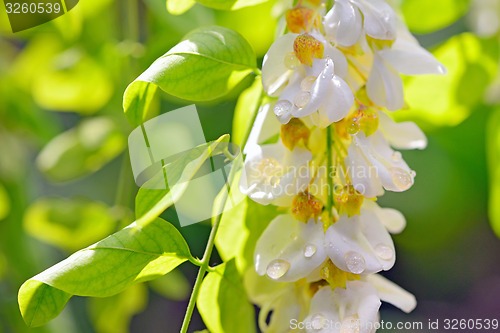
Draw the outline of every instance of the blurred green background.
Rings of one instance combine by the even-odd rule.
[[[11,33],[5,10],[0,12],[0,332],[73,332],[77,333],[174,332],[179,331],[196,270],[187,263],[157,281],[137,285],[114,297],[99,299],[73,298],[60,316],[42,328],[28,329],[23,322],[17,306],[17,291],[24,281],[79,249],[90,245],[133,221],[133,200],[137,189],[132,180],[126,148],[127,136],[132,129],[123,115],[122,96],[127,85],[191,30],[201,25],[216,24],[234,29],[248,39],[261,61],[281,24],[276,15],[287,2],[278,0],[235,11],[216,11],[197,4],[183,15],[175,16],[167,12],[164,0],[82,0],[72,11],[48,23],[16,34]],[[408,228],[395,238],[398,254],[396,266],[386,275],[416,295],[420,304],[412,314],[406,315],[387,305],[381,307],[384,321],[426,321],[430,318],[498,318],[500,306],[500,243],[493,232],[488,215],[500,220],[500,162],[500,109],[495,108],[495,83],[498,67],[498,31],[480,38],[472,32],[478,17],[468,0],[408,0],[391,2],[400,9],[412,31],[449,69],[448,77],[405,78],[408,109],[395,113],[398,120],[415,120],[428,134],[429,146],[426,150],[405,152],[404,157],[418,175],[415,186],[406,193],[387,193],[380,201],[382,205],[400,209],[407,218]],[[208,103],[197,103],[206,138],[212,140],[231,131],[233,112],[239,95],[253,80],[249,77],[225,98]],[[174,212],[169,210],[164,213],[165,218],[179,227],[195,255],[201,257],[210,227],[203,223],[180,228]],[[155,97],[153,112],[165,112],[190,103],[162,93]],[[196,314],[190,329],[205,329],[200,317]]]

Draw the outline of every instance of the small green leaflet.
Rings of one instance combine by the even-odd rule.
[[[255,53],[250,45],[239,33],[226,28],[215,26],[197,28],[185,36],[182,41],[157,60],[133,82],[128,86],[124,94],[123,105],[126,116],[133,126],[137,126],[144,121],[147,114],[147,110],[157,87],[174,96],[192,101],[208,101],[224,96],[236,86],[240,81],[257,68]]]
[[[234,260],[231,260],[216,267],[214,271],[210,272],[203,281],[198,299],[198,308],[201,315],[208,328],[211,333],[256,333],[255,320],[255,316],[253,307],[249,302]]]
[[[136,282],[151,280],[167,273],[185,261],[192,259],[188,246],[177,229],[172,225],[164,220],[158,218],[145,226],[139,226],[135,223],[97,243],[76,253],[25,282],[19,290],[18,299],[22,316],[28,326],[33,327],[42,325],[54,318],[60,313],[71,296],[75,295],[82,296],[105,297],[117,294]]]

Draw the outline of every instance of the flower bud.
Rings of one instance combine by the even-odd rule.
[[[329,258],[320,271],[320,275],[323,280],[327,281],[330,286],[333,290],[338,287],[346,289],[346,282],[348,281],[361,280],[359,275],[344,271],[335,266]]]
[[[334,201],[340,215],[347,213],[348,217],[360,214],[360,209],[364,199],[363,195],[355,189],[353,185],[347,185],[339,190],[335,191]]]
[[[286,20],[289,31],[293,33],[298,33],[309,32],[313,26],[318,26],[319,21],[318,16],[314,10],[310,8],[304,7],[300,5],[296,7],[287,11],[286,14]]]
[[[302,192],[295,196],[292,201],[292,214],[296,219],[305,223],[312,217],[314,217],[316,221],[323,209],[323,203],[317,198],[308,192]]]
[[[310,130],[300,119],[296,118],[292,118],[287,124],[281,126],[281,138],[283,143],[289,150],[293,150],[300,140],[303,140],[304,145],[307,146],[310,135]]]

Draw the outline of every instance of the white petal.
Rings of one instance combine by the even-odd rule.
[[[325,18],[325,31],[327,35],[331,35],[338,44],[345,46],[351,46],[355,44],[361,35],[362,29],[362,18],[358,8],[354,6],[349,2],[345,0],[336,0],[333,7],[326,15]]]
[[[382,184],[374,172],[374,168],[373,167],[366,158],[361,147],[359,147],[358,140],[355,139],[348,149],[348,155],[345,159],[345,163],[347,167],[354,188],[366,197],[370,198],[384,194],[383,193]]]
[[[367,35],[376,39],[388,40],[392,40],[396,38],[396,15],[393,9],[383,0],[352,0],[353,3],[357,4],[364,17],[364,29]]]
[[[379,219],[389,232],[393,234],[397,234],[403,231],[406,226],[406,220],[402,213],[397,210],[390,208],[383,208],[379,207],[376,203],[370,200],[364,200],[363,206],[368,209],[372,209]]]
[[[417,44],[414,44],[406,40],[398,39],[393,45],[391,49],[387,49],[379,51],[379,55],[385,59],[395,70],[405,75],[441,74],[446,74],[446,68],[429,52]]]
[[[343,78],[347,75],[348,69],[348,63],[346,58],[344,54],[339,50],[335,47],[331,46],[330,42],[325,44],[324,52],[324,56],[325,58],[329,57],[333,60],[335,72],[335,74]]]
[[[290,265],[288,271],[282,276],[274,280],[282,282],[291,282],[296,281],[307,276],[316,268],[323,263],[326,258],[325,251],[323,245],[324,241],[323,226],[321,222],[316,223],[313,218],[306,224],[297,220],[290,214],[277,216],[265,230],[257,242],[254,255],[255,269],[259,275],[265,275],[269,264],[276,259],[284,260]],[[305,256],[305,250],[315,252],[311,255]]]
[[[341,269],[349,272],[353,271],[350,264],[350,260],[354,255],[362,257],[365,263],[364,265],[359,265],[353,273],[360,274],[358,273],[368,274],[390,269],[394,265],[395,259],[395,251],[393,242],[389,234],[386,229],[373,211],[361,208],[361,215],[356,215],[350,218],[343,214],[338,221],[329,228],[325,234],[325,241],[327,254],[335,265]]]
[[[248,154],[252,148],[250,147],[261,144],[266,141],[280,133],[280,124],[277,120],[272,109],[271,104],[266,104],[260,108],[255,120],[250,134],[246,145],[244,149],[244,154]]]
[[[397,149],[425,149],[427,145],[427,138],[421,129],[413,122],[406,122],[396,123],[386,114],[384,112],[380,112],[380,128],[385,138],[391,146]]]
[[[262,70],[262,81],[264,89],[270,96],[275,96],[279,89],[287,82],[289,77],[293,73],[285,65],[284,61],[285,57],[288,52],[293,52],[293,44],[298,34],[292,34],[290,33],[278,38],[273,44],[264,58]]]
[[[377,52],[374,57],[373,67],[366,84],[368,97],[375,103],[392,111],[400,109],[404,106],[404,96],[402,80],[398,72],[388,65]]]
[[[308,316],[304,321],[308,333],[326,333],[339,332],[344,320],[349,318],[358,319],[360,333],[368,333],[375,324],[381,303],[375,288],[368,283],[360,281],[347,281],[346,288],[337,288],[332,291],[330,287],[326,286],[318,290],[312,299]],[[317,329],[310,329],[316,318],[324,319],[325,327]],[[316,320],[316,326],[322,320]]]
[[[314,112],[318,110],[324,104],[327,97],[330,92],[331,82],[334,75],[334,64],[332,59],[328,59],[325,63],[323,70],[313,84],[310,91],[311,96],[310,101],[306,106],[293,112],[294,117],[304,117],[310,115]]]
[[[415,296],[410,293],[382,276],[376,274],[372,275],[366,276],[366,281],[373,285],[377,290],[381,300],[392,304],[407,313],[411,312],[416,307],[417,303]]]
[[[325,107],[325,111],[329,121],[331,123],[339,121],[346,117],[354,103],[354,96],[352,91],[348,84],[342,79],[338,76],[335,75],[332,79],[331,82],[330,94],[327,95],[327,101]]]

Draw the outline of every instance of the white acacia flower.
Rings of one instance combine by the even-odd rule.
[[[352,143],[348,149],[348,156],[344,159],[354,188],[366,197],[370,198],[383,195],[384,189],[399,192],[407,190],[413,185],[415,175],[402,158],[400,153],[391,149],[383,135],[378,131],[367,138],[361,130],[353,139]]]
[[[405,227],[405,220],[401,213],[391,209],[382,209],[375,203],[366,199],[361,208],[360,214],[349,217],[345,214],[341,216],[339,220],[329,227],[325,234],[325,246],[328,257],[332,260],[333,264],[342,270],[356,274],[369,274],[378,272],[382,270],[389,270],[395,264],[395,250],[393,242],[388,230],[399,232]]]
[[[336,0],[333,7],[326,15],[324,21],[324,25],[327,36],[337,43],[344,46],[351,46],[356,43],[364,31],[368,36],[376,39],[387,40],[392,40],[396,38],[396,15],[393,9],[383,0]]]
[[[266,275],[272,279],[282,282],[292,282],[307,277],[312,271],[323,263],[326,258],[326,254],[324,246],[324,240],[323,225],[320,221],[316,222],[312,219],[305,223],[299,221],[290,214],[281,215],[272,220],[257,242],[254,255],[255,270],[260,275]]]
[[[282,36],[275,41],[265,56],[263,61],[262,72],[262,81],[264,90],[272,97],[278,97],[281,93],[284,87],[291,81],[290,79],[294,73],[298,73],[303,78],[307,77],[308,72],[312,72],[313,68],[299,62],[291,66],[287,62],[290,54],[294,52],[293,46],[295,41],[299,34],[289,33]],[[335,64],[335,74],[343,78],[346,75],[348,66],[347,61],[342,52],[325,41],[321,34],[313,33],[310,34],[324,45],[323,58],[330,57]],[[319,73],[320,69],[318,66],[315,72]]]
[[[270,96],[280,96],[274,107],[274,112],[281,123],[286,124],[293,117],[299,118],[315,114],[314,120],[315,124],[324,127],[345,117],[348,113],[355,100],[349,85],[341,78],[347,74],[347,61],[344,55],[337,49],[333,47],[319,36],[314,35],[319,42],[323,43],[324,59],[314,59],[311,67],[298,62],[292,70],[286,63],[285,58],[294,52],[293,47],[295,39],[300,35],[294,34],[287,34],[276,41],[271,48],[265,58],[263,66],[262,79],[264,88]]]
[[[248,195],[251,199],[261,204],[266,205],[272,203],[279,206],[286,206],[290,205],[292,198],[298,193],[304,191],[307,187],[311,177],[308,163],[312,158],[312,154],[307,150],[302,148],[296,147],[291,151],[286,148],[281,142],[274,144],[262,145],[250,145],[246,151],[247,154],[241,179],[240,180],[240,191],[244,194]]]
[[[370,99],[379,106],[385,107],[389,110],[394,111],[403,108],[404,104],[403,82],[399,74],[410,75],[437,74],[446,74],[446,68],[429,52],[420,46],[418,42],[406,28],[401,28],[398,32],[398,36],[392,46],[375,51],[373,61],[372,69],[366,83],[367,93]]]
[[[369,333],[374,331],[373,329],[378,321],[378,311],[381,304],[377,291],[373,286],[366,282],[360,281],[347,281],[346,288],[336,288],[333,290],[328,286],[319,289],[312,299],[308,316],[304,321],[307,333],[330,333],[351,332]]]
[[[411,170],[403,159],[400,152],[393,150],[390,146],[400,149],[424,149],[427,145],[427,138],[417,125],[412,122],[406,122],[396,123],[387,115],[383,112],[379,112],[379,116],[380,122],[378,131],[368,137],[361,131],[354,136],[352,144],[348,147],[348,155],[345,161],[353,186],[366,197],[370,198],[383,194],[383,189],[399,192],[409,189],[414,183],[415,172]]]

